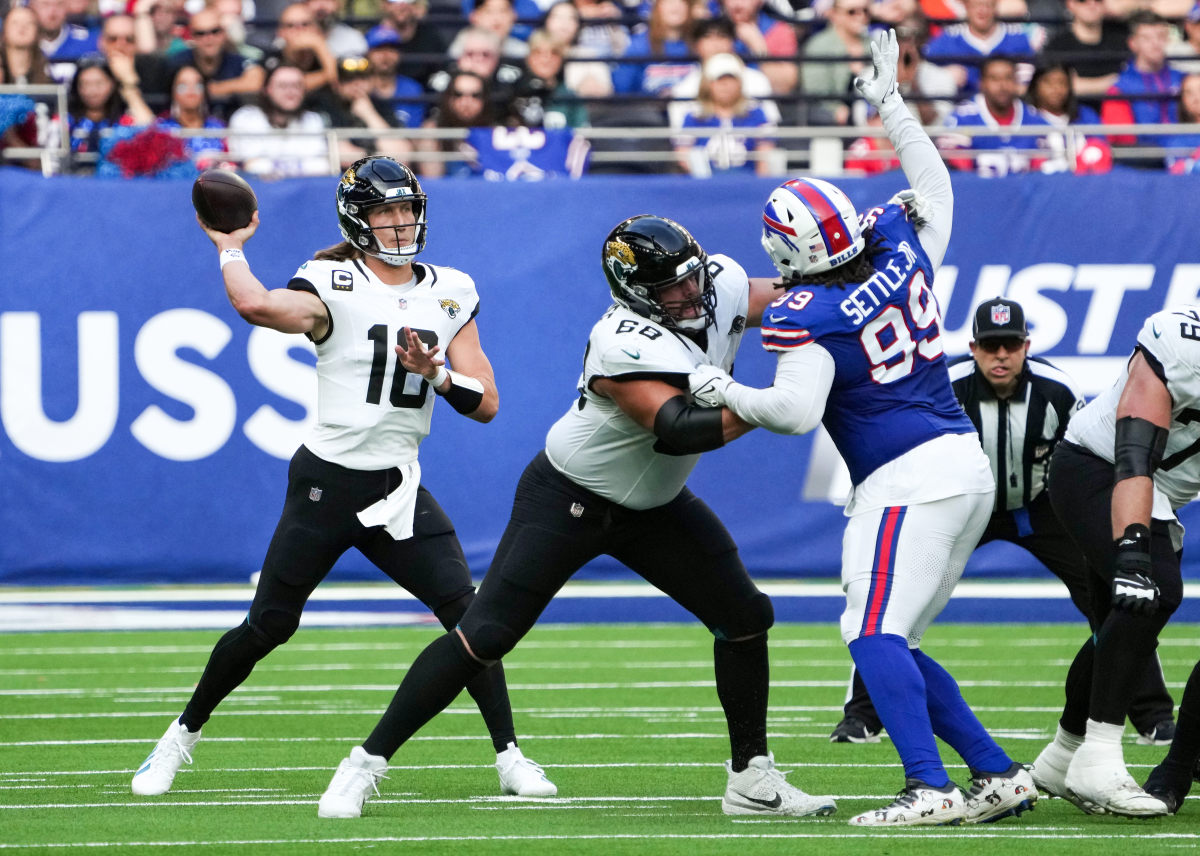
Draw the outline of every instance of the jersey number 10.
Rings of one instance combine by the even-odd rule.
[[[368,329],[368,338],[373,342],[373,356],[366,400],[369,404],[380,404],[391,345],[387,324],[377,324]],[[425,403],[429,383],[422,377],[418,392],[410,393],[404,392],[409,373],[397,357],[389,395],[390,405],[400,408],[421,408]],[[439,342],[435,331],[412,329],[427,347],[433,347]],[[403,344],[403,328],[396,331],[395,345]]]
[[[885,384],[897,381],[911,374],[914,368],[914,352],[926,361],[932,361],[944,353],[939,324],[940,320],[936,299],[926,283],[924,275],[919,269],[909,282],[906,311],[899,306],[890,305],[864,326],[859,339],[870,365],[870,375],[876,383]]]

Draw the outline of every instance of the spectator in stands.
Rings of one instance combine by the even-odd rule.
[[[952,72],[925,59],[923,54],[930,37],[928,19],[918,10],[902,20],[896,28],[897,40],[900,51],[897,73],[898,88],[909,110],[923,125],[942,124],[953,110],[958,93],[958,86]],[[880,139],[890,146],[885,137]]]
[[[488,127],[496,124],[496,115],[490,99],[487,80],[476,73],[462,70],[453,73],[435,108],[423,127],[441,129],[468,129],[474,127]],[[458,156],[446,159],[422,159],[418,164],[422,177],[465,176],[472,174],[472,155],[462,139],[424,139],[418,142],[418,150],[423,152]]]
[[[242,100],[258,94],[264,85],[265,75],[263,67],[234,49],[228,41],[218,15],[214,10],[205,9],[192,15],[189,24],[192,47],[170,55],[169,60],[172,69],[185,65],[194,65],[205,78],[209,105],[218,116],[225,116]]]
[[[367,56],[371,71],[371,95],[378,102],[384,102],[401,127],[415,128],[421,125],[427,113],[427,107],[424,101],[426,90],[418,81],[399,73],[402,54],[399,36],[389,28],[376,27],[367,38],[368,49]]]
[[[716,54],[736,54],[735,27],[730,19],[723,17],[696,20],[690,35],[690,50],[699,60],[690,71],[672,90],[672,101],[668,106],[668,115],[671,127],[681,127],[684,117],[698,105],[693,101],[684,99],[695,99],[700,89],[703,63]],[[772,85],[765,73],[747,66],[742,73],[742,90],[745,97],[750,100],[752,106],[761,107],[771,123],[779,124],[781,119],[779,108],[772,99]]]
[[[54,82],[47,59],[39,44],[38,20],[29,7],[13,6],[3,18],[3,29],[0,35],[0,73],[7,84],[50,84]]]
[[[267,71],[266,82],[258,103],[245,105],[234,112],[229,121],[229,151],[232,159],[240,164],[245,172],[273,178],[302,175],[323,175],[331,171],[326,135],[327,126],[318,113],[304,110],[305,79],[303,70],[284,61]],[[281,130],[293,132],[286,136],[269,133]]]
[[[335,57],[364,57],[367,51],[367,43],[363,34],[353,27],[338,18],[340,0],[307,0],[306,5],[314,17],[316,25],[323,34],[329,49]]]
[[[634,33],[624,55],[627,60],[616,66],[613,72],[614,90],[619,93],[636,93],[668,97],[672,88],[691,70],[691,64],[686,61],[689,51],[687,36],[693,24],[695,7],[687,0],[654,0],[646,30]],[[648,58],[649,62],[627,61]]]
[[[921,3],[916,0],[872,0],[869,10],[869,15],[873,23],[878,26],[899,28],[905,20],[916,14],[923,14]],[[959,14],[952,16],[957,19],[961,19],[963,15]]]
[[[170,89],[170,106],[167,112],[158,118],[156,125],[162,129],[214,130],[214,136],[189,136],[183,138],[186,151],[201,170],[220,165],[226,158],[225,123],[212,115],[209,108],[203,75],[195,66],[186,65],[176,68]]]
[[[305,89],[309,103],[326,104],[333,96],[333,87],[337,79],[337,61],[307,2],[300,0],[287,5],[282,12],[278,23],[276,40],[273,48],[264,59],[264,66],[268,69],[281,62],[296,66],[304,73]]]
[[[80,58],[97,50],[97,34],[79,25],[68,23],[66,0],[29,0],[28,4],[35,14],[38,22],[40,46],[49,63],[52,77],[59,82],[66,83],[70,81],[75,69],[74,62]]]
[[[243,0],[206,0],[206,7],[217,14],[230,49],[256,62],[261,62],[270,44],[269,39],[262,48],[250,41],[251,34],[261,39],[268,37],[258,34],[256,27],[254,33],[248,32],[247,22],[243,17],[244,10],[256,8],[254,3],[250,0],[243,6]],[[259,6],[257,14],[260,20],[264,20],[263,7]],[[274,22],[281,11],[264,19]]]
[[[1200,0],[1196,1],[1183,22],[1183,40],[1171,43],[1168,48],[1168,63],[1174,68],[1186,74],[1200,73]]]
[[[338,60],[338,79],[336,95],[324,117],[326,124],[335,128],[363,128],[381,131],[402,127],[386,103],[374,99],[371,92],[371,71],[368,59],[361,57],[344,57]],[[403,138],[382,136],[365,136],[339,139],[339,155],[344,167],[362,157],[379,154],[407,159],[413,149],[411,142]]]
[[[1177,108],[1179,124],[1200,124],[1200,74],[1194,73],[1185,76],[1181,83]],[[1170,146],[1192,150],[1200,149],[1200,133],[1192,133],[1176,134],[1170,141]],[[1196,152],[1192,151],[1184,157],[1177,155],[1167,156],[1167,166],[1175,173],[1181,172],[1185,169],[1175,169],[1175,164],[1195,157]]]
[[[1041,48],[1045,38],[1045,32],[1035,26],[1030,34],[1022,25],[1000,23],[997,16],[997,0],[963,0],[966,14],[966,22],[945,28],[941,34],[930,40],[926,48],[926,57],[932,61],[948,66],[954,73],[960,89],[966,94],[974,93],[979,87],[981,69],[980,60],[991,55],[1013,57],[1029,57],[1031,61]],[[1031,75],[1033,67],[1029,66],[1021,73],[1026,80]]]
[[[522,67],[501,61],[500,39],[494,32],[478,27],[467,27],[458,33],[447,52],[452,61],[445,70],[431,77],[428,88],[435,92],[444,92],[456,71],[466,71],[475,73],[487,81],[491,104],[497,117],[507,115],[516,84],[522,73]]]
[[[713,56],[705,61],[696,108],[683,119],[682,129],[714,129],[715,135],[680,139],[675,143],[680,165],[694,177],[707,177],[714,173],[743,172],[762,176],[771,174],[771,164],[764,156],[776,147],[772,138],[738,133],[739,129],[774,129],[775,125],[769,120],[761,107],[753,105],[743,92],[742,82],[745,66],[736,55],[726,53]]]
[[[786,95],[794,93],[799,77],[799,69],[794,59],[799,52],[799,44],[795,29],[791,23],[770,16],[763,10],[764,0],[720,0],[721,12],[734,24],[738,54],[746,61],[757,63],[760,70],[770,80],[773,94]],[[771,57],[780,57],[785,61],[773,62],[765,61]]]
[[[440,70],[442,62],[431,59],[410,59],[408,55],[445,55],[448,48],[447,41],[435,27],[422,20],[426,8],[426,0],[384,0],[384,17],[380,24],[368,32],[368,37],[378,34],[381,29],[394,31],[400,38],[400,47],[404,55],[398,73],[416,80],[424,86],[429,87],[430,77]]]
[[[598,49],[580,44],[581,20],[578,8],[569,0],[559,0],[547,10],[541,27],[561,44],[566,45],[568,62],[564,65],[564,79],[568,87],[583,97],[608,97],[613,91],[611,73],[607,64],[600,62],[585,62],[580,60],[603,56]]]
[[[578,99],[578,95],[565,84],[563,73],[567,48],[544,30],[536,30],[529,36],[529,52],[525,59],[525,72],[516,84],[509,118],[520,125],[550,129],[584,127],[588,125],[587,107]]]
[[[1065,64],[1051,63],[1039,67],[1035,72],[1026,94],[1026,102],[1061,133],[1047,135],[1047,147],[1052,154],[1049,162],[1064,169],[1071,168],[1077,171],[1108,172],[1110,165],[1102,169],[1084,169],[1078,161],[1082,154],[1086,158],[1089,147],[1097,148],[1111,158],[1111,150],[1102,138],[1089,138],[1081,132],[1067,129],[1071,124],[1099,125],[1099,116],[1091,107],[1079,103],[1072,89],[1072,78],[1070,70]]]
[[[948,134],[939,141],[942,149],[976,150],[978,154],[974,159],[949,157],[949,163],[958,169],[966,171],[975,170],[980,176],[995,177],[1040,169],[1050,155],[1045,136],[1004,134],[1005,127],[1014,129],[1032,126],[1051,127],[1045,119],[1018,99],[1019,86],[1014,61],[995,56],[985,58],[980,69],[979,93],[955,110],[947,122],[948,127],[993,128],[994,134],[978,136]]]
[[[1087,97],[1104,94],[1115,83],[1128,49],[1127,44],[1128,30],[1124,22],[1106,15],[1105,0],[1065,0],[1066,9],[1070,17],[1070,25],[1061,30],[1046,43],[1043,54],[1046,62],[1065,64],[1072,72],[1072,85],[1077,96]]]
[[[1155,12],[1137,12],[1129,18],[1128,47],[1133,55],[1122,69],[1115,84],[1108,91],[1108,96],[1101,108],[1101,119],[1106,124],[1130,124],[1173,123],[1178,120],[1177,98],[1184,75],[1166,64],[1166,50],[1169,24]],[[1109,136],[1109,142],[1115,146],[1133,146],[1154,147],[1171,145],[1170,137],[1157,134],[1118,134]],[[1162,167],[1162,158],[1124,160],[1129,165],[1155,168]],[[1126,100],[1120,97],[1126,95],[1155,97]]]
[[[567,0],[575,7],[581,20],[581,27],[577,44],[602,57],[619,57],[625,55],[630,43],[630,34],[622,22],[623,14],[622,7],[612,0]]]
[[[510,60],[519,60],[524,58],[528,52],[528,45],[512,33],[517,20],[517,14],[512,0],[473,0],[473,7],[468,18],[470,26],[492,31],[500,40],[502,58]]]
[[[868,30],[868,12],[869,0],[834,0],[828,12],[828,25],[804,43],[805,58],[850,58],[844,61],[805,61],[801,67],[801,88],[804,93],[811,96],[826,96],[832,99],[810,105],[809,124],[847,125],[850,118],[849,98],[853,79],[870,65]]]
[[[135,22],[133,16],[119,12],[104,19],[99,39],[100,52],[105,56],[115,76],[121,81],[123,86],[137,90],[136,96],[122,92],[132,107],[136,101],[146,99],[156,101],[160,109],[169,100],[170,74],[163,56],[159,54],[137,54],[136,48]]]
[[[183,8],[183,3],[178,0],[136,0],[133,11],[137,44],[137,53],[142,54],[167,54],[186,49],[187,44],[184,38],[185,30],[180,22],[186,18]]]
[[[80,60],[68,89],[67,102],[70,148],[73,153],[98,153],[102,135],[108,129],[139,124],[129,113],[118,81],[106,61],[101,56],[90,56]],[[88,172],[95,170],[93,164],[80,164],[77,171]]]

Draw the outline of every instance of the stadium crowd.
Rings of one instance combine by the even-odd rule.
[[[844,136],[846,169],[868,175],[899,165],[870,108],[853,94],[851,82],[863,68],[871,32],[894,25],[901,41],[900,89],[922,124],[947,130],[937,141],[954,168],[995,176],[1031,171],[1104,172],[1115,164],[1189,174],[1200,167],[1200,0],[810,0],[639,0],[0,0],[0,160],[43,170],[133,175],[193,170],[224,163],[262,177],[333,173],[364,154],[383,153],[412,161],[422,176],[480,175],[512,178],[581,172],[587,157],[580,128],[675,128],[679,135],[591,141],[617,151],[665,150],[664,157],[592,165],[592,171],[783,173],[788,149],[804,149],[809,137],[778,132],[787,128],[862,127],[862,137]],[[71,152],[52,164],[27,154],[39,147]],[[29,85],[65,86],[65,116],[53,95]],[[1101,124],[1125,126],[1120,132],[1098,133]]]

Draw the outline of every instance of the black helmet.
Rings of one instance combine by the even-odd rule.
[[[651,215],[638,215],[622,222],[611,231],[605,241],[602,257],[604,272],[613,296],[617,303],[653,321],[669,328],[685,330],[702,330],[715,323],[715,290],[704,251],[686,229],[670,219]],[[695,297],[663,303],[660,298],[661,292],[692,275],[696,275],[698,292]]]
[[[339,181],[336,193],[339,228],[346,241],[362,252],[390,264],[399,266],[410,262],[424,248],[426,239],[426,196],[412,170],[392,158],[381,156],[372,156],[358,160],[348,168]],[[367,220],[368,210],[372,207],[401,201],[411,201],[416,227],[415,238],[411,243],[391,249],[385,249],[374,234]]]

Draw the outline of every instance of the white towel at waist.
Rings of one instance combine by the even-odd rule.
[[[358,512],[357,517],[364,526],[369,527],[382,525],[394,540],[405,540],[413,536],[413,526],[416,499],[421,475],[419,461],[414,461],[401,467],[402,479],[400,484],[384,498]]]

